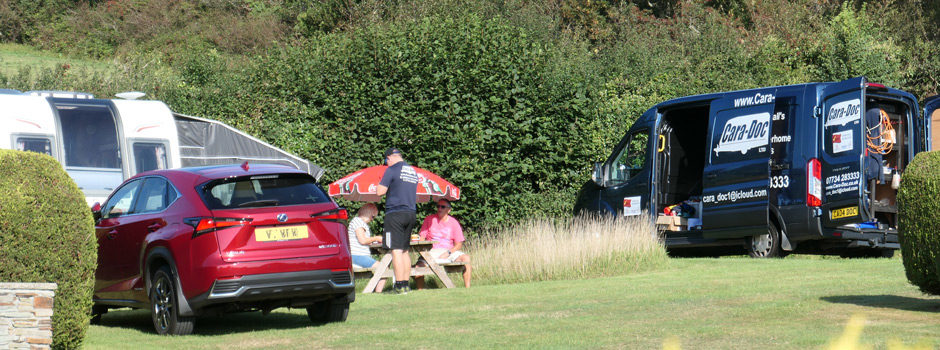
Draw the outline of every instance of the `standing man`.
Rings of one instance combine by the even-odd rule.
[[[418,178],[414,169],[404,161],[401,151],[397,148],[391,147],[384,152],[385,161],[388,166],[377,188],[377,195],[382,196],[386,195],[386,209],[384,223],[384,233],[383,244],[392,251],[392,262],[395,278],[394,290],[398,293],[407,293],[409,289],[411,262],[408,252],[410,243],[410,236],[416,222],[416,204]]]

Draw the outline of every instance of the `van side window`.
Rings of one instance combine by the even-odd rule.
[[[46,154],[52,156],[51,146],[51,142],[48,138],[19,137],[16,141],[16,149],[22,151],[26,151]]]
[[[628,180],[638,173],[643,167],[646,161],[646,153],[649,137],[648,131],[644,130],[631,135],[629,139],[620,152],[614,159],[609,168],[609,180],[613,183],[620,183]]]
[[[135,169],[137,173],[153,170],[163,169],[167,169],[166,149],[164,144],[160,143],[149,143],[135,142],[133,145],[133,150],[135,162]]]

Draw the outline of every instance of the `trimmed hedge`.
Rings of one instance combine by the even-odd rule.
[[[8,150],[0,150],[0,238],[0,281],[23,282],[53,282],[58,284],[55,299],[52,319],[53,333],[53,349],[73,349],[81,346],[89,322],[97,257],[97,246],[92,215],[82,193],[56,160],[46,155],[34,153]]]
[[[236,125],[329,169],[324,182],[334,181],[347,173],[382,162],[381,152],[391,145],[402,149],[407,162],[437,173],[462,188],[462,200],[457,206],[462,223],[470,229],[514,222],[534,214],[567,215],[577,187],[585,181],[591,161],[599,157],[590,141],[597,109],[595,103],[596,85],[579,66],[559,66],[555,62],[573,62],[549,44],[538,42],[501,19],[484,19],[471,13],[461,18],[431,18],[393,25],[369,27],[352,33],[318,35],[302,45],[283,47],[264,58],[250,76],[251,100],[258,103],[248,117],[235,119]],[[542,213],[532,213],[537,206]]]
[[[940,151],[918,153],[903,175],[898,197],[899,223],[899,237],[906,274],[910,282],[926,293],[940,295],[940,231],[937,224],[940,219],[940,181]]]

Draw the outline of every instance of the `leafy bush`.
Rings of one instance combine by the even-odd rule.
[[[937,223],[940,219],[940,203],[936,200],[940,195],[940,173],[935,169],[940,169],[940,152],[919,152],[904,172],[898,195],[899,227],[899,237],[906,274],[910,282],[926,293],[940,295],[940,237],[937,233]]]
[[[532,41],[525,33],[499,20],[470,15],[462,18],[428,18],[421,21],[365,28],[355,32],[315,36],[306,44],[281,48],[259,63],[250,83],[259,104],[240,124],[256,134],[263,134],[285,148],[330,169],[326,180],[334,180],[347,173],[381,162],[381,151],[392,145],[402,148],[409,163],[436,172],[462,188],[465,202],[458,205],[457,213],[470,228],[515,221],[531,213],[518,198],[524,195],[529,203],[544,194],[565,193],[570,199],[550,202],[555,196],[542,196],[552,213],[569,212],[574,190],[587,175],[576,170],[588,166],[595,155],[586,135],[595,113],[593,82],[587,80],[583,70],[556,66],[554,61],[568,61],[549,45]]]
[[[0,149],[0,212],[0,280],[22,282],[54,282],[58,284],[55,299],[52,321],[54,348],[71,349],[80,347],[89,323],[97,255],[97,243],[95,237],[91,212],[85,202],[84,196],[59,163],[49,156],[33,153]]]

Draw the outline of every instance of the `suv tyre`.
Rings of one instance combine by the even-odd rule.
[[[347,317],[350,303],[344,297],[333,300],[326,300],[318,302],[312,306],[306,308],[308,316],[312,322],[318,324],[336,322],[344,322]]]
[[[150,293],[151,307],[151,313],[154,326],[158,334],[163,335],[187,335],[192,333],[194,325],[194,317],[183,317],[179,316],[179,304],[177,298],[175,279],[169,266],[161,266],[154,274],[150,283],[151,287]]]

